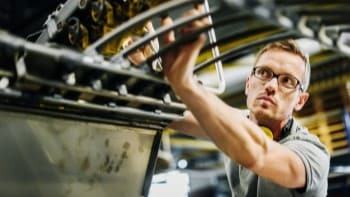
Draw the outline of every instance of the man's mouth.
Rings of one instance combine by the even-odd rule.
[[[267,96],[261,96],[257,98],[259,99],[257,100],[261,100],[272,104],[275,105],[275,102],[271,97]]]

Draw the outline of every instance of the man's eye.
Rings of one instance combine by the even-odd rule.
[[[293,86],[297,84],[295,84],[296,82],[292,77],[288,76],[281,76],[281,80],[280,78],[281,83],[287,84]]]
[[[269,72],[265,69],[260,69],[258,73],[260,76],[267,77],[269,76]]]

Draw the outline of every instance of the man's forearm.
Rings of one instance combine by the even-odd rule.
[[[192,83],[173,87],[182,100],[193,114],[195,118],[207,136],[226,154],[243,165],[249,167],[256,164],[257,161],[261,152],[266,151],[266,136],[264,136],[262,132],[255,132],[259,130],[259,127],[243,116],[239,109],[232,108],[219,99],[218,97],[209,92],[199,85]]]
[[[168,125],[168,127],[182,133],[186,135],[189,135],[195,137],[204,139],[208,139],[208,137],[203,129],[199,124],[197,120],[193,117],[192,113],[188,111],[186,111],[184,115],[184,118],[176,120],[175,120]]]

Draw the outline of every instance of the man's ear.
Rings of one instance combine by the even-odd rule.
[[[309,97],[309,93],[305,92],[304,92],[300,94],[298,98],[298,100],[294,108],[295,111],[297,111],[301,110],[304,105],[307,101]]]
[[[249,85],[250,76],[248,76],[246,80],[245,89],[245,94],[247,97]]]

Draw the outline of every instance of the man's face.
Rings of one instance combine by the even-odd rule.
[[[299,83],[295,88],[287,88],[283,86],[281,81],[286,81],[281,78],[279,83],[277,77],[273,77],[271,80],[265,81],[258,78],[250,74],[246,82],[246,88],[245,92],[247,96],[247,105],[253,117],[261,124],[268,124],[272,122],[287,120],[291,114],[292,115],[293,110],[300,110],[308,99],[308,93],[304,93],[300,91],[300,87]],[[285,74],[302,82],[305,70],[305,63],[302,58],[295,54],[278,49],[270,49],[261,55],[256,63],[255,67],[264,67],[271,71],[277,75]]]

